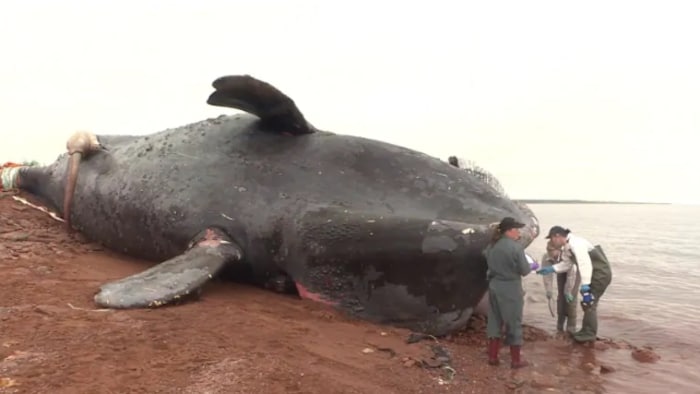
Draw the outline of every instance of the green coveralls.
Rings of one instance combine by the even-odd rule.
[[[513,240],[504,236],[485,251],[488,267],[487,279],[489,280],[489,298],[490,306],[487,323],[487,338],[502,338],[501,327],[505,322],[506,332],[505,345],[514,346],[521,346],[523,342],[522,327],[522,320],[524,301],[522,283],[522,277],[528,274],[532,270],[525,256],[524,250],[520,244]]]
[[[557,296],[556,300],[557,306],[557,331],[563,332],[565,323],[566,323],[566,330],[572,334],[575,332],[576,327],[578,303],[577,300],[580,283],[577,267],[571,267],[575,268],[563,273],[555,274],[557,285]],[[553,265],[558,262],[547,253],[541,257],[542,267]],[[544,281],[546,290],[550,292],[553,288],[552,279],[545,276]],[[565,295],[569,282],[572,287],[568,289],[573,297],[571,302],[567,301]]]
[[[573,296],[573,300],[569,303],[565,297],[565,285],[569,275],[574,275],[570,272],[557,274],[557,284],[558,288],[557,297],[557,331],[564,331],[564,323],[566,322],[567,331],[573,333],[576,326],[578,301],[578,290],[580,287],[580,280],[577,278],[575,288],[571,295]]]
[[[612,273],[611,266],[605,254],[600,246],[596,245],[589,253],[592,265],[592,271],[590,287],[592,293],[595,298],[593,305],[587,308],[583,308],[584,313],[581,330],[573,334],[573,339],[579,342],[594,341],[597,339],[598,322],[597,319],[597,307],[602,296],[611,282],[612,278]]]

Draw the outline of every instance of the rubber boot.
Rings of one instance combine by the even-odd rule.
[[[557,324],[557,331],[559,332],[563,332],[564,330],[564,324],[566,317],[567,316],[562,315],[558,315]]]
[[[488,364],[495,366],[501,364],[498,358],[500,349],[501,341],[499,338],[490,338],[488,345]]]
[[[526,360],[521,360],[521,347],[519,346],[510,346],[511,362],[511,368],[514,369],[522,368],[528,366],[529,366],[529,362],[525,361]]]
[[[594,306],[584,309],[584,315],[582,321],[582,325],[581,330],[573,334],[573,338],[578,342],[586,342],[595,341],[597,338],[597,305],[592,305]]]

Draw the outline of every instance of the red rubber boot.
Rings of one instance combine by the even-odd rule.
[[[488,361],[489,365],[493,365],[496,366],[500,364],[499,357],[498,359],[500,348],[501,342],[500,338],[490,338],[488,345]]]
[[[529,362],[524,360],[521,360],[521,347],[519,346],[510,346],[511,362],[511,368],[516,369],[522,368],[528,366],[529,366]]]

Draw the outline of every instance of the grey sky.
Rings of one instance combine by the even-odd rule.
[[[700,53],[698,49],[700,6],[691,1],[509,2],[400,2],[254,1],[5,1],[0,11],[0,134],[0,161],[30,159],[50,162],[65,149],[65,140],[75,129],[87,129],[100,134],[145,134],[233,111],[205,105],[212,81],[220,75],[246,73],[268,81],[290,95],[313,125],[326,130],[378,139],[420,150],[443,159],[453,154],[474,161],[494,173],[511,196],[521,198],[568,198],[700,202],[694,137],[700,130]]]

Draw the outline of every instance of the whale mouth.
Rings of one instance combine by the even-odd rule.
[[[528,205],[519,201],[514,201],[515,204],[520,211],[519,220],[526,225],[521,230],[521,235],[520,242],[525,249],[540,235],[541,230],[539,221],[534,213]]]

